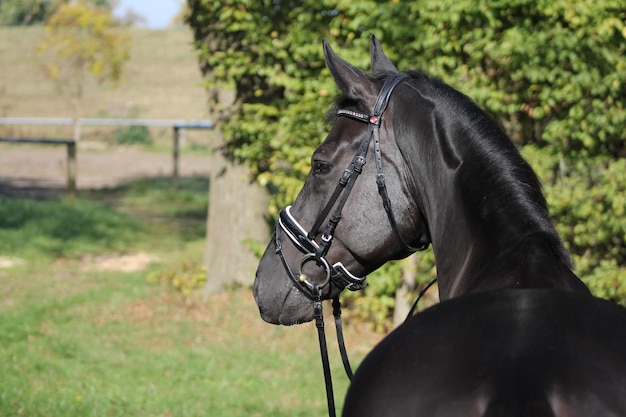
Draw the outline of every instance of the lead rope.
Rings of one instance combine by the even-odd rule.
[[[332,373],[330,367],[323,314],[323,306],[321,298],[321,288],[318,288],[318,298],[314,303],[314,315],[318,336],[322,363],[324,375],[328,411],[329,417],[336,417],[336,412],[332,379]],[[335,323],[338,345],[344,369],[349,380],[352,380],[353,374],[345,345],[341,316],[341,305],[339,295],[332,299],[333,314]],[[436,278],[431,281],[420,291],[407,316],[405,322],[413,315],[419,302],[428,290],[437,280]]]

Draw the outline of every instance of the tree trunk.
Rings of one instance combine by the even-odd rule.
[[[253,248],[264,247],[269,239],[269,228],[266,220],[267,212],[267,195],[266,190],[250,180],[249,170],[245,167],[228,160],[217,149],[211,163],[210,194],[208,212],[206,245],[204,255],[204,264],[207,269],[207,282],[205,288],[205,293],[216,293],[228,286],[252,284],[259,259],[254,253]],[[216,130],[216,136],[221,140],[221,133]]]

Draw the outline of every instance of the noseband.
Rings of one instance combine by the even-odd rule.
[[[314,301],[321,300],[322,289],[331,283],[341,290],[346,288],[352,291],[363,289],[366,285],[366,276],[360,277],[349,272],[341,262],[330,264],[326,257],[332,243],[334,232],[340,220],[343,208],[358,177],[362,172],[372,137],[374,138],[374,148],[377,171],[376,180],[386,213],[393,231],[406,252],[413,252],[426,249],[429,243],[422,243],[416,247],[409,245],[400,233],[393,213],[388,195],[383,172],[379,130],[384,112],[387,107],[391,93],[406,77],[401,75],[395,75],[386,79],[376,100],[371,116],[342,108],[336,115],[351,118],[369,125],[357,152],[350,164],[345,170],[331,197],[308,233],[292,215],[289,206],[281,210],[275,229],[274,238],[276,250],[291,281],[306,297]],[[303,253],[297,274],[293,272],[287,262],[282,249],[281,232]],[[317,266],[325,269],[325,279],[320,283],[311,282],[306,275],[302,273],[303,267],[312,261]],[[335,205],[335,209],[318,244],[316,237],[324,222]]]

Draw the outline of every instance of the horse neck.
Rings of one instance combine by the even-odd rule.
[[[440,299],[446,299],[483,291],[508,288],[552,288],[587,292],[585,285],[571,272],[568,262],[561,254],[562,248],[561,243],[554,230],[545,230],[537,224],[524,223],[526,219],[519,216],[513,216],[507,221],[501,216],[482,216],[480,211],[490,212],[489,204],[494,202],[487,197],[480,209],[472,210],[440,216],[436,223],[442,226],[431,228],[431,234],[437,267]],[[445,209],[440,213],[446,213]]]
[[[424,192],[419,202],[427,219],[437,265],[440,298],[445,299],[475,292],[504,288],[553,288],[587,291],[585,286],[570,270],[568,256],[548,216],[539,183],[531,169],[510,144],[502,146],[503,155],[498,163],[486,161],[484,149],[475,149],[468,145],[469,138],[463,137],[460,145],[454,144],[445,128],[434,127],[436,145],[422,155],[421,161],[412,166],[421,172],[415,175],[416,183],[421,178],[431,178],[430,184],[422,183],[420,187]]]

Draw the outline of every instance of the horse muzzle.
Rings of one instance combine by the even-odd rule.
[[[275,250],[281,261],[288,276],[296,288],[312,301],[318,301],[322,299],[322,292],[330,284],[340,291],[344,289],[355,291],[365,288],[366,276],[360,277],[350,273],[340,261],[332,264],[326,259],[326,253],[332,242],[332,236],[322,235],[320,244],[304,229],[291,213],[291,206],[288,206],[281,211],[275,227],[274,238]],[[303,254],[296,272],[293,271],[283,252],[281,234],[287,236],[292,244]],[[313,267],[318,270],[313,275],[322,279],[312,280],[306,272]]]

